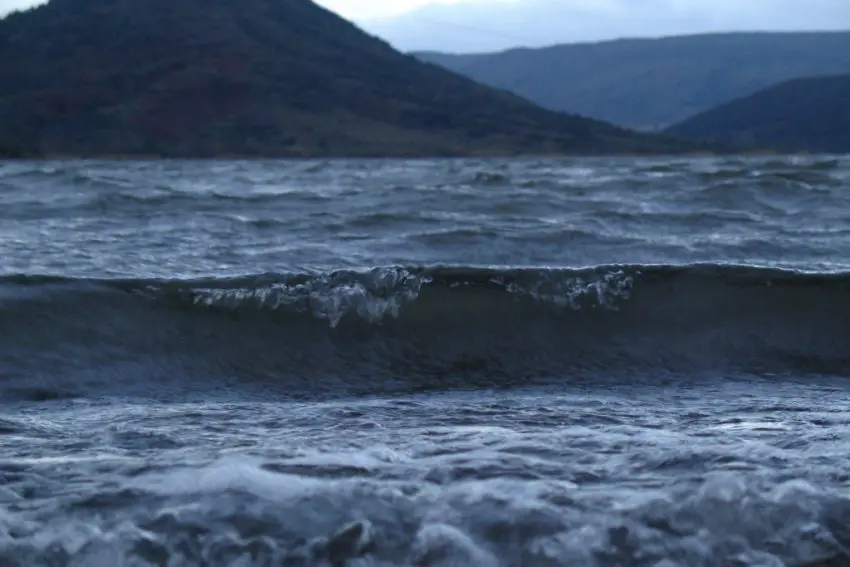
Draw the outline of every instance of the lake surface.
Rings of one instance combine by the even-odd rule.
[[[377,161],[61,161],[0,163],[0,566],[131,566],[838,567],[850,564],[850,157],[810,156],[750,158]]]

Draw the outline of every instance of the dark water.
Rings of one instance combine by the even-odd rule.
[[[0,169],[0,566],[453,566],[840,567],[850,563],[850,159],[832,156],[734,159],[435,161],[6,162]]]

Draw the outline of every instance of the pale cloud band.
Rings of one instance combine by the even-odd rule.
[[[348,19],[359,21],[387,18],[401,15],[434,3],[434,0],[316,0],[317,3],[339,14]]]

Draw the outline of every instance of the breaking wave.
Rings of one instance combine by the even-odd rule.
[[[380,268],[358,271],[250,275],[238,278],[197,280],[96,280],[23,275],[0,278],[0,396],[25,398],[110,395],[163,395],[181,388],[203,393],[216,383],[275,391],[287,396],[354,395],[452,388],[499,387],[589,379],[627,380],[709,372],[850,374],[850,273],[816,274],[739,266],[695,265],[687,266],[602,266],[584,269],[508,269],[458,267]]]

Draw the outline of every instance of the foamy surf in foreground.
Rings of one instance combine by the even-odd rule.
[[[848,558],[846,467],[832,455],[846,453],[846,387],[815,378],[805,383],[778,382],[620,387],[567,392],[561,389],[421,395],[356,401],[309,403],[80,404],[50,407],[50,418],[30,416],[4,423],[5,451],[19,454],[0,462],[4,477],[4,513],[0,520],[0,560],[7,565],[475,565],[636,565],[787,565],[819,567],[846,565]],[[815,408],[810,405],[813,394],[823,401]],[[69,454],[67,458],[45,458],[44,454]],[[718,405],[718,396],[738,398]],[[39,454],[25,455],[37,444]]]

